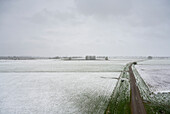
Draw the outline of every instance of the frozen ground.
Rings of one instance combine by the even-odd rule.
[[[133,60],[128,59],[126,60],[121,60],[115,59],[117,60],[105,61],[69,61],[51,60],[0,60],[0,72],[120,72],[123,68],[125,64]]]
[[[6,114],[11,114],[15,113],[20,114],[29,113],[40,114],[44,113],[48,114],[53,113],[57,114],[76,113],[90,113],[99,111],[104,111],[106,108],[104,104],[106,103],[112,92],[117,80],[108,78],[110,77],[118,77],[120,73],[0,73],[0,92],[1,90],[0,99],[0,109],[1,113]],[[106,76],[107,78],[101,78]]]
[[[152,91],[156,93],[159,92],[170,92],[170,59],[152,59],[154,60],[149,60],[137,63],[139,64],[135,66],[137,69],[139,73],[144,80],[150,88],[151,90]]]
[[[107,106],[110,97],[116,84],[117,80],[114,78],[118,78],[125,64],[133,60],[123,60],[101,61],[68,61],[46,60],[1,60],[0,63],[0,113],[3,114],[65,114],[79,114],[90,113],[103,114]]]

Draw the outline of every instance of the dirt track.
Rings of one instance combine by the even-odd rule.
[[[143,102],[141,97],[140,94],[138,87],[136,85],[136,80],[133,73],[132,69],[131,65],[132,66],[131,64],[129,67],[130,81],[131,95],[130,97],[131,101],[130,100],[131,104],[131,113],[134,114],[146,114],[146,110],[145,110]]]

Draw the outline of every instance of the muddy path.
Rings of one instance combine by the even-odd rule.
[[[139,90],[136,84],[136,80],[134,75],[133,72],[132,67],[132,63],[129,67],[130,82],[131,95],[130,98],[131,112],[133,114],[146,114],[146,112],[143,102],[142,98],[141,98]]]
[[[105,112],[105,114],[146,114],[146,111],[144,106],[143,101],[140,94],[138,86],[137,86],[135,77],[132,69],[132,65],[136,63],[134,62],[135,63],[130,63],[126,65],[119,78],[116,86],[114,90],[109,103]]]

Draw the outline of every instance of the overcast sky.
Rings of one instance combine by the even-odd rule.
[[[150,55],[157,56],[170,56],[170,0],[0,0],[0,56],[13,56],[11,55],[20,56],[60,56],[91,55],[127,56],[146,56]]]

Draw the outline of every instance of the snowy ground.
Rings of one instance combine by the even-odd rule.
[[[137,63],[139,64],[135,66],[137,69],[139,73],[144,80],[150,88],[151,90],[152,91],[156,93],[159,92],[170,92],[170,59],[152,59],[154,60],[149,60]]]
[[[107,106],[110,97],[116,84],[117,79],[113,79],[119,77],[121,71],[126,63],[127,63],[133,60],[123,60],[101,61],[69,61],[47,60],[1,60],[0,63],[0,113],[3,114],[65,114],[71,114],[94,113],[99,114],[104,112]]]
[[[70,61],[52,60],[0,60],[0,72],[120,72],[123,68],[125,64],[134,60],[128,60],[130,59],[125,60],[121,60],[115,59],[117,60],[105,61]]]

